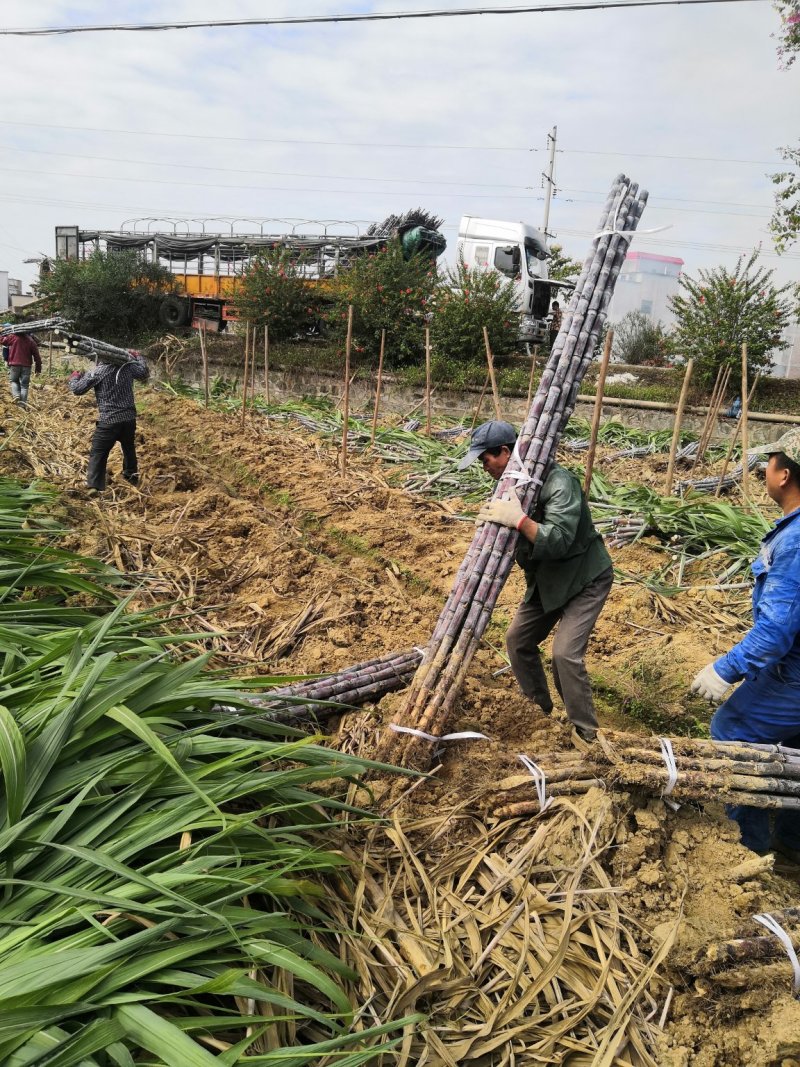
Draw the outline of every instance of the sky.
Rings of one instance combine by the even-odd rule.
[[[623,171],[651,192],[641,229],[670,228],[635,238],[634,249],[684,258],[687,273],[734,262],[760,244],[778,282],[800,281],[800,241],[779,259],[767,231],[773,196],[769,174],[783,167],[778,148],[800,142],[800,64],[781,72],[776,56],[777,15],[766,0],[745,3],[416,20],[363,24],[101,33],[2,39],[3,99],[0,115],[0,268],[30,284],[37,270],[24,259],[54,250],[54,227],[61,223],[87,229],[130,229],[145,217],[153,229],[169,229],[175,219],[192,219],[187,228],[246,232],[282,232],[300,220],[353,222],[361,227],[419,205],[443,217],[452,257],[461,214],[542,224],[547,132],[557,126],[556,192],[549,227],[571,256],[582,260],[614,174]],[[488,6],[475,0],[184,0],[102,3],[98,0],[2,0],[0,29],[175,19],[245,18]]]

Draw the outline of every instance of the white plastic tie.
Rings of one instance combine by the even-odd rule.
[[[406,727],[391,723],[388,728],[397,733],[405,733],[434,743],[442,741],[471,740],[491,740],[486,734],[473,731],[465,731],[436,736],[418,729]]]
[[[553,801],[553,797],[547,797],[546,790],[546,774],[537,764],[524,754],[518,754],[518,758],[531,775],[533,777],[541,812],[545,811]]]
[[[642,235],[658,233],[672,228],[672,224],[648,229],[626,230],[614,228],[605,229],[595,234],[593,239],[598,239],[607,236],[614,235],[621,236],[630,242],[636,234]]]
[[[420,646],[413,646],[413,651],[414,651],[424,656],[425,652],[424,648]]]
[[[753,916],[754,920],[762,925],[782,942],[790,960],[794,972],[793,987],[793,992],[796,997],[800,992],[800,961],[790,938],[785,930],[771,914],[763,913]]]
[[[667,805],[674,811],[679,810],[680,804],[668,798],[678,781],[678,768],[671,742],[669,738],[659,738],[662,757],[666,766],[668,774],[668,779],[661,795]]]

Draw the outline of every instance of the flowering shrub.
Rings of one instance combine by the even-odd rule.
[[[260,326],[269,325],[270,340],[281,341],[306,333],[317,324],[320,312],[320,301],[315,282],[309,282],[302,277],[302,263],[291,257],[286,249],[277,248],[252,258],[237,291],[236,302],[240,318]]]
[[[614,327],[613,355],[615,360],[625,364],[634,365],[665,366],[669,360],[669,339],[661,322],[653,323],[642,311],[631,310]]]
[[[483,327],[487,327],[493,355],[503,354],[514,350],[518,331],[517,302],[514,284],[495,272],[477,267],[467,267],[462,260],[447,275],[437,293],[431,325],[431,341],[435,352],[444,359],[468,362],[485,358]]]
[[[793,63],[800,48],[800,0],[774,0],[774,6],[781,18],[781,26],[780,31],[777,35],[779,41],[778,50],[779,62],[784,69],[788,69]]]
[[[419,254],[405,260],[399,240],[393,240],[373,254],[359,256],[348,269],[342,271],[334,283],[333,304],[328,314],[328,324],[333,335],[343,343],[346,332],[348,305],[352,303],[354,309],[353,332],[353,347],[355,354],[376,358],[379,352],[381,330],[386,329],[386,363],[391,366],[409,365],[420,360],[424,349],[424,330],[432,296],[438,281],[435,264],[430,257]]]
[[[746,261],[741,256],[733,272],[721,267],[709,271],[699,270],[697,280],[687,276],[680,277],[681,293],[669,301],[676,318],[673,334],[673,346],[676,352],[694,360],[699,380],[708,382],[713,379],[720,365],[730,364],[733,382],[740,381],[742,344],[747,342],[749,370],[767,370],[773,364],[771,353],[789,347],[782,335],[794,312],[795,287],[790,284],[779,288],[772,284],[773,271],[757,266],[758,253],[754,251]]]

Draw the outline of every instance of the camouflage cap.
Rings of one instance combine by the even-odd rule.
[[[769,455],[777,453],[783,453],[794,462],[800,464],[800,427],[788,431],[775,441],[749,449],[747,454],[754,455]]]

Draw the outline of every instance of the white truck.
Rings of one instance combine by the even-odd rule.
[[[467,266],[493,270],[514,282],[518,298],[517,308],[520,318],[519,337],[520,341],[537,343],[546,339],[548,332],[547,318],[552,299],[557,298],[559,290],[573,288],[573,284],[548,280],[547,250],[545,235],[539,230],[525,223],[483,218],[465,215],[461,218],[458,237],[458,253]]]

